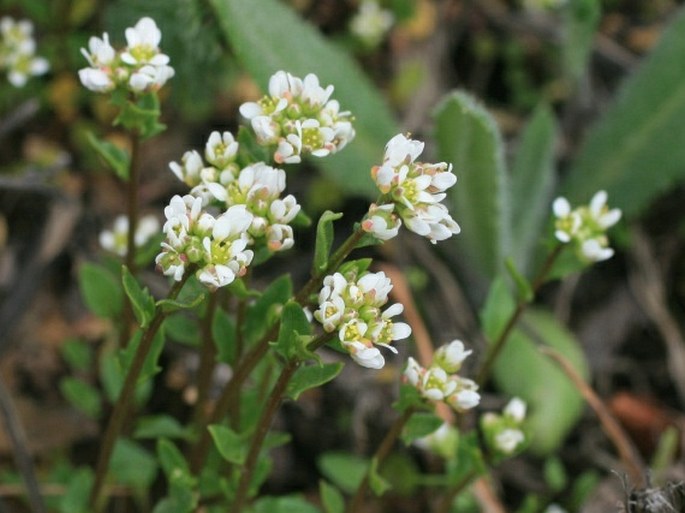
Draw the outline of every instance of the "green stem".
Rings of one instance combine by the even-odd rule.
[[[235,373],[223,391],[208,422],[200,427],[200,437],[191,460],[191,471],[198,472],[202,467],[212,444],[211,435],[207,429],[207,425],[220,422],[228,413],[232,405],[236,404],[238,391],[247,378],[266,353],[269,346],[269,341],[274,340],[278,333],[280,324],[276,323],[260,341],[247,352],[235,369]],[[315,273],[294,298],[300,305],[304,306],[308,303],[309,297],[321,284],[325,276],[336,270],[356,246],[365,233],[360,227],[350,235],[329,259],[329,263],[323,271]]]
[[[204,410],[211,386],[216,356],[216,347],[212,332],[212,326],[214,317],[218,302],[218,292],[214,291],[209,294],[208,303],[206,309],[205,315],[202,320],[201,327],[202,345],[200,355],[200,361],[197,373],[197,397],[195,407],[193,414],[193,425],[199,424],[205,416]]]
[[[565,246],[559,243],[548,255],[540,270],[531,284],[532,293],[530,298],[525,298],[519,299],[513,313],[509,318],[505,326],[491,347],[477,375],[476,381],[479,385],[483,385],[489,377],[494,363],[500,354],[514,328],[527,307],[535,298],[541,286],[546,282],[548,274],[557,258]]]
[[[385,460],[390,453],[402,431],[404,427],[416,410],[412,407],[408,407],[403,413],[393,424],[376,451],[373,456],[376,461],[377,466],[380,467],[381,463]],[[356,513],[362,510],[362,504],[368,491],[369,485],[369,472],[367,471],[361,481],[347,508],[347,513]]]
[[[289,361],[283,369],[271,393],[268,398],[250,445],[242,471],[231,513],[239,513],[243,508],[247,499],[251,481],[261,449],[274,417],[282,401],[291,378],[302,362],[294,359]],[[314,351],[330,340],[334,334],[324,333],[308,345],[309,350]]]
[[[90,496],[89,503],[91,511],[98,511],[100,506],[100,498],[115,443],[122,430],[135,390],[138,378],[151,347],[154,338],[167,314],[161,308],[157,308],[156,312],[150,324],[144,333],[126,375],[120,394],[114,406],[105,432],[96,467],[95,480]],[[188,268],[182,280],[175,283],[168,295],[168,299],[175,299],[178,295],[191,273]]]
[[[471,470],[456,483],[452,486],[448,488],[447,493],[443,496],[436,509],[436,513],[449,513],[452,505],[455,499],[478,475],[477,471]]]
[[[136,275],[136,255],[135,234],[138,226],[139,210],[138,190],[139,188],[139,165],[140,143],[140,136],[135,131],[130,134],[131,149],[131,153],[127,186],[127,211],[128,221],[127,250],[125,262],[131,274]]]

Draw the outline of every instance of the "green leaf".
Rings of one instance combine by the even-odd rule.
[[[94,481],[94,475],[92,470],[88,468],[80,468],[71,475],[66,487],[65,493],[60,499],[58,508],[60,513],[88,513],[91,511],[88,504],[88,500]]]
[[[301,393],[309,389],[320,386],[332,380],[342,371],[344,364],[339,362],[327,364],[302,366],[295,372],[288,385],[286,391],[286,395],[294,400],[298,399]]]
[[[178,420],[168,415],[161,414],[142,417],[137,420],[136,426],[133,437],[139,439],[157,439],[161,437],[170,438],[187,438],[188,434],[187,430],[181,424]]]
[[[190,469],[187,461],[179,449],[170,441],[164,438],[160,438],[157,443],[157,452],[158,460],[167,478],[170,479],[176,475],[181,474],[191,479]]]
[[[426,436],[434,432],[445,422],[433,413],[425,412],[419,412],[412,415],[402,431],[401,438],[407,444],[409,444],[415,440]]]
[[[405,383],[400,385],[399,396],[397,401],[391,406],[396,410],[402,413],[404,412],[409,408],[415,408],[420,409],[426,407],[426,402],[416,387],[410,384]]]
[[[133,310],[141,328],[146,329],[155,314],[155,302],[147,288],[143,289],[136,280],[125,265],[122,268],[122,281],[124,289],[131,303]]]
[[[459,249],[463,250],[470,262],[470,267],[478,270],[487,278],[492,279],[496,275],[509,248],[509,196],[504,158],[504,148],[500,133],[492,116],[467,93],[455,91],[444,99],[436,111],[436,136],[440,159],[453,163],[455,173],[458,177],[458,183],[448,192],[453,205],[453,218],[460,224],[462,231],[455,239]]]
[[[99,391],[87,383],[79,379],[71,377],[65,377],[60,382],[60,390],[63,396],[75,407],[93,419],[99,418],[101,411],[101,397]]]
[[[565,69],[569,76],[575,81],[582,77],[587,68],[587,62],[593,48],[596,33],[601,17],[601,6],[599,0],[573,0],[564,7],[564,24],[565,34],[562,51]]]
[[[165,313],[172,313],[181,310],[185,310],[192,309],[200,305],[207,295],[202,293],[191,299],[182,301],[170,299],[164,299],[157,301],[156,305],[162,308]]]
[[[369,464],[368,460],[359,457],[348,453],[340,452],[328,452],[321,455],[318,461],[318,465],[323,475],[329,479],[335,485],[345,492],[351,494],[355,492],[367,471]]]
[[[156,91],[140,95],[135,102],[127,100],[119,104],[121,109],[117,117],[114,122],[115,125],[120,125],[132,132],[137,132],[144,140],[165,131],[166,126],[158,121],[161,115],[159,101]]]
[[[511,183],[511,196],[512,242],[511,253],[519,269],[526,275],[529,270],[531,257],[541,237],[545,222],[551,216],[550,199],[555,179],[554,158],[554,150],[557,128],[554,116],[550,108],[545,104],[540,104],[523,132],[513,165]]]
[[[243,464],[247,454],[248,446],[247,441],[248,439],[247,434],[239,434],[226,426],[218,425],[210,425],[208,428],[218,451],[225,460],[231,463],[239,465]]]
[[[338,489],[324,480],[319,480],[319,487],[322,504],[326,513],[344,513],[345,504],[343,495],[341,493]]]
[[[320,510],[306,500],[302,497],[295,495],[290,496],[272,497],[263,497],[256,501],[254,505],[254,513],[320,513]]]
[[[201,335],[197,319],[182,311],[168,316],[164,319],[163,327],[169,338],[179,343],[193,347],[197,347],[201,344],[199,340]]]
[[[681,12],[662,36],[658,45],[637,71],[629,75],[616,100],[599,122],[587,133],[576,162],[561,190],[570,200],[572,204],[587,203],[595,192],[602,189],[608,192],[610,206],[621,208],[628,219],[637,217],[662,193],[676,183],[681,183],[685,176],[685,146],[682,142],[682,121],[685,117],[685,67],[673,64],[685,61],[685,9]]]
[[[317,75],[324,86],[331,84],[336,88],[332,97],[339,101],[342,109],[352,111],[355,121],[356,138],[338,154],[315,161],[349,193],[361,193],[373,198],[378,192],[369,176],[369,170],[382,159],[383,149],[388,140],[399,131],[391,113],[382,96],[351,57],[327,39],[312,26],[300,18],[284,4],[276,0],[210,0],[219,24],[237,57],[265,91],[270,76],[281,69],[302,77],[311,72]]]
[[[341,213],[335,213],[328,210],[322,214],[317,225],[313,269],[314,273],[322,272],[328,267],[328,260],[334,237],[333,221],[340,219],[344,215]]]
[[[93,350],[87,342],[77,339],[71,339],[64,342],[61,347],[60,350],[62,356],[72,370],[81,371],[85,371],[90,369],[93,361]]]
[[[269,431],[266,436],[263,444],[263,448],[268,450],[269,449],[276,448],[287,444],[291,441],[292,437],[290,434],[291,433],[274,431]]]
[[[533,300],[534,294],[531,284],[519,271],[511,258],[507,258],[505,261],[505,267],[516,286],[517,294],[518,294],[517,298],[522,301],[529,302]]]
[[[110,470],[117,483],[127,485],[139,490],[147,490],[155,479],[157,472],[157,464],[155,458],[147,451],[137,444],[129,440],[121,439],[116,442],[110,464]]]
[[[526,328],[513,332],[494,365],[493,377],[499,388],[509,395],[521,397],[528,405],[530,413],[526,419],[526,426],[531,432],[531,450],[538,455],[549,454],[557,450],[569,432],[575,425],[583,411],[584,403],[578,391],[556,364],[541,354],[536,348],[536,344],[546,344],[560,352],[584,377],[588,375],[587,363],[582,350],[576,339],[547,312],[539,311],[528,311],[520,324]]]
[[[236,341],[236,328],[235,324],[229,315],[224,310],[217,310],[214,315],[212,322],[212,335],[217,351],[217,357],[218,361],[229,364],[233,364],[235,359]]]
[[[248,307],[245,320],[244,331],[245,339],[250,343],[255,342],[265,335],[270,327],[275,323],[279,316],[280,309],[288,300],[292,295],[292,282],[289,275],[283,275],[272,282],[271,284],[255,302]]]
[[[480,313],[481,323],[483,331],[491,342],[497,340],[516,307],[516,302],[503,279],[498,276],[492,283],[485,302]]]
[[[81,265],[79,272],[79,284],[82,295],[87,306],[91,311],[100,317],[107,318],[115,318],[119,316],[122,310],[123,296],[123,292],[114,275],[104,267],[96,264],[86,262]]]
[[[283,308],[281,314],[281,322],[277,341],[271,345],[276,351],[288,360],[296,358],[302,360],[310,359],[315,357],[313,353],[306,348],[310,340],[310,335],[312,327],[306,315],[302,306],[293,301],[289,301]],[[304,371],[305,375],[308,375],[309,371]],[[298,394],[304,390],[300,390]]]
[[[143,383],[158,373],[162,369],[157,365],[163,348],[165,340],[164,334],[161,328],[155,335],[145,360],[137,381],[138,384]],[[129,369],[142,339],[143,332],[139,330],[134,335],[125,349],[121,350],[119,360],[123,374],[127,373]]]
[[[391,488],[390,484],[386,479],[382,477],[378,471],[378,462],[376,458],[372,458],[368,473],[369,477],[369,486],[373,492],[377,496],[382,496],[385,492]]]
[[[130,159],[128,153],[123,149],[108,141],[98,139],[92,132],[88,131],[86,134],[87,141],[115,174],[123,180],[127,181],[129,176]]]

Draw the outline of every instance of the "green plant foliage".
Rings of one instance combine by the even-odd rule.
[[[369,486],[373,492],[377,496],[381,496],[387,491],[391,488],[391,484],[378,472],[378,461],[375,457],[371,461],[368,472]]]
[[[72,473],[66,487],[65,493],[60,499],[58,508],[60,513],[89,513],[88,500],[91,488],[94,482],[94,474],[90,468],[80,468]]]
[[[217,357],[218,361],[230,364],[234,364],[236,345],[236,327],[234,322],[228,314],[222,310],[217,310],[214,314],[212,321],[212,337],[217,350]]]
[[[679,15],[664,33],[660,42],[638,70],[627,79],[613,105],[586,136],[575,163],[563,185],[562,192],[574,203],[586,203],[597,190],[607,190],[612,207],[621,208],[627,218],[634,218],[642,213],[659,194],[685,178],[685,146],[682,142],[682,121],[685,116],[685,67],[674,64],[685,60],[685,10]]]
[[[485,302],[480,313],[480,318],[483,331],[491,342],[496,341],[503,331],[507,322],[511,317],[516,307],[516,302],[505,282],[501,277],[497,277],[492,283]]]
[[[164,319],[163,328],[168,335],[168,337],[176,342],[193,347],[199,346],[200,331],[198,326],[197,319],[183,312],[179,312],[168,316]]]
[[[322,504],[326,513],[344,513],[345,504],[344,497],[338,489],[324,480],[319,480],[319,490]]]
[[[378,193],[369,176],[369,169],[382,159],[382,149],[387,142],[398,130],[394,119],[381,95],[350,56],[325,38],[313,27],[301,19],[290,9],[277,0],[210,0],[222,30],[239,60],[265,90],[270,76],[278,70],[285,70],[300,76],[311,72],[316,74],[324,85],[335,84],[334,98],[339,101],[343,109],[351,109],[355,117],[356,139],[342,151],[335,155],[317,162],[328,173],[349,193],[360,193],[372,197]]]
[[[402,440],[407,444],[408,444],[419,438],[424,437],[434,432],[442,425],[443,421],[433,413],[425,412],[419,412],[413,414],[405,426],[401,436]]]
[[[309,389],[321,386],[337,377],[344,367],[343,363],[338,362],[326,364],[301,366],[295,373],[288,384],[286,392],[287,396],[295,400],[299,398],[300,394]]]
[[[82,295],[86,304],[91,311],[100,317],[107,318],[115,318],[120,315],[122,309],[123,299],[123,291],[113,273],[112,273],[104,267],[93,263],[87,262],[81,265],[79,272],[79,284]]]
[[[139,384],[144,382],[156,375],[161,369],[158,364],[159,358],[163,348],[165,339],[163,330],[159,329],[155,335],[145,360],[137,382]],[[119,360],[123,377],[127,373],[142,339],[142,332],[138,330],[125,349],[121,351]]]
[[[314,358],[318,358],[314,353],[307,349],[307,345],[310,341],[311,325],[301,305],[293,301],[289,301],[283,308],[281,314],[281,321],[278,338],[272,346],[277,352],[289,360],[293,359],[304,360]],[[307,385],[302,381],[307,376],[313,377],[310,371],[303,371],[299,381],[299,385],[303,386]],[[299,395],[306,388],[298,391],[294,390],[295,394]]]
[[[223,458],[230,463],[242,465],[247,455],[248,447],[247,441],[249,439],[245,433],[239,434],[226,426],[218,425],[209,425],[209,429],[217,449]]]
[[[124,289],[131,303],[136,318],[143,329],[148,326],[155,314],[155,302],[147,288],[142,288],[136,279],[130,272],[126,266],[122,266],[122,281]]]
[[[128,153],[123,149],[108,141],[98,139],[90,130],[86,135],[88,142],[91,146],[107,165],[117,176],[123,180],[128,180],[129,174],[130,159]]]
[[[182,426],[180,422],[170,415],[162,414],[140,417],[137,422],[133,437],[139,439],[157,439],[161,437],[170,438],[188,438],[188,430]]]
[[[334,233],[333,222],[341,218],[344,214],[340,213],[336,213],[326,210],[321,216],[317,225],[315,246],[313,266],[314,273],[321,272],[327,268],[329,256],[334,239]]]
[[[76,339],[71,339],[64,342],[61,347],[60,350],[62,357],[67,363],[72,370],[79,371],[86,371],[91,368],[93,360],[93,349],[84,341]]]
[[[530,450],[537,454],[550,454],[559,447],[568,433],[575,425],[582,413],[584,402],[579,392],[556,364],[540,353],[536,347],[537,343],[548,345],[558,351],[584,376],[588,375],[587,363],[581,348],[575,338],[548,313],[543,311],[531,311],[524,315],[522,322],[523,328],[513,332],[494,365],[493,377],[499,388],[510,395],[520,397],[528,404],[529,412],[525,425],[531,434]]]
[[[272,282],[266,290],[261,295],[247,310],[244,326],[244,335],[248,343],[253,343],[260,339],[268,330],[278,318],[281,306],[285,304],[292,295],[292,282],[289,275],[283,275]]]
[[[553,113],[546,104],[540,104],[523,131],[512,168],[511,185],[511,217],[512,221],[511,254],[519,269],[525,274],[530,270],[530,261],[534,251],[540,247],[538,243],[545,221],[550,217],[551,209],[550,204],[552,189],[555,181],[554,150],[557,132],[556,122]]]
[[[60,382],[60,390],[63,396],[75,407],[93,419],[99,418],[101,411],[101,399],[99,391],[89,384],[77,378],[69,377],[65,377]]]
[[[146,491],[150,486],[154,480],[157,474],[158,466],[155,457],[139,445],[127,439],[119,439],[115,446],[110,465],[110,472],[118,483],[130,486],[135,489]]]
[[[455,173],[458,177],[458,183],[447,192],[453,203],[453,216],[462,228],[462,233],[455,237],[455,244],[469,257],[469,267],[480,271],[486,278],[491,279],[496,275],[509,248],[509,195],[501,135],[491,115],[466,92],[454,91],[442,101],[435,113],[436,125],[435,133],[440,159],[453,163]]]
[[[142,94],[134,101],[127,99],[123,99],[117,100],[116,91],[113,95],[113,103],[120,107],[120,112],[114,122],[115,125],[120,125],[132,133],[135,133],[144,139],[150,138],[162,132],[166,129],[165,125],[159,122],[161,114],[158,95],[155,92]]]
[[[566,5],[564,11],[564,22],[565,34],[562,52],[565,70],[572,80],[576,81],[587,71],[587,63],[592,51],[596,33],[601,17],[601,6],[599,0],[573,0]]]
[[[297,495],[289,495],[291,496],[269,497],[263,497],[256,501],[253,508],[255,513],[321,513],[320,510],[303,498]]]
[[[342,452],[328,452],[323,454],[319,457],[318,464],[320,470],[325,477],[344,492],[349,493],[354,493],[358,487],[369,466],[369,461],[354,455]]]
[[[165,313],[170,313],[182,310],[186,310],[196,308],[203,302],[206,297],[206,293],[201,293],[192,298],[185,298],[182,300],[164,299],[157,301],[156,305],[162,308]]]

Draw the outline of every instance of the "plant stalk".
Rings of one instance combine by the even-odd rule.
[[[522,298],[518,301],[514,311],[509,318],[505,326],[495,341],[487,355],[485,360],[477,374],[476,382],[480,385],[483,385],[489,377],[494,363],[500,354],[514,328],[529,304],[533,301],[539,290],[545,282],[550,271],[557,258],[565,246],[559,243],[548,255],[540,270],[531,284],[532,296],[530,299]]]
[[[144,333],[127,373],[119,396],[115,404],[106,429],[100,451],[96,467],[95,480],[89,499],[89,506],[92,511],[98,511],[100,507],[100,498],[115,443],[121,432],[133,398],[138,378],[151,347],[154,338],[167,314],[159,306],[150,324]],[[181,281],[175,283],[168,295],[168,299],[175,299],[178,295],[191,273],[188,268]]]
[[[403,413],[393,424],[376,451],[373,456],[378,466],[387,458],[406,424],[415,412],[415,408],[409,407]],[[362,510],[362,504],[368,491],[369,485],[369,471],[367,470],[358,487],[347,508],[347,513],[356,513]]]
[[[197,373],[197,397],[193,414],[193,425],[199,424],[205,416],[204,410],[211,385],[215,365],[216,351],[215,342],[213,338],[212,327],[214,317],[218,302],[218,291],[212,291],[209,295],[205,315],[201,323],[201,327],[202,343],[200,355],[200,360]]]

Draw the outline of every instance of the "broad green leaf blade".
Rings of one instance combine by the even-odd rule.
[[[334,237],[334,233],[333,222],[341,218],[344,215],[341,213],[337,213],[327,210],[321,216],[317,225],[315,246],[314,259],[314,272],[320,272],[325,270],[328,265],[328,260]]]
[[[326,513],[344,513],[345,503],[342,493],[335,487],[324,480],[320,480],[319,484],[319,488],[322,504]]]
[[[84,263],[79,270],[79,286],[85,302],[89,309],[98,316],[106,318],[116,318],[121,312],[123,301],[123,291],[116,278],[109,270],[102,266],[91,263]]]
[[[127,485],[139,490],[147,490],[154,480],[157,473],[157,464],[155,458],[147,451],[137,444],[127,439],[119,439],[116,444],[112,456],[110,466],[110,470],[115,479],[118,483]]]
[[[595,192],[603,189],[608,192],[610,206],[621,208],[628,219],[639,216],[657,196],[673,185],[685,179],[685,145],[683,141],[683,120],[685,116],[685,66],[677,65],[685,60],[685,9],[679,15],[663,35],[660,42],[638,71],[627,79],[614,104],[587,135],[576,162],[561,190],[574,203],[587,203]]]
[[[171,479],[174,474],[182,474],[188,477],[191,475],[188,463],[181,452],[174,443],[164,438],[158,440],[157,445],[157,457],[167,479]]]
[[[239,434],[225,426],[217,425],[210,425],[208,429],[221,456],[227,461],[231,463],[241,465],[244,461],[247,455],[248,447],[248,437],[244,434]]]
[[[279,310],[288,300],[292,295],[292,283],[291,278],[287,275],[283,275],[272,282],[264,292],[247,310],[244,328],[244,335],[246,340],[250,343],[254,342],[264,335],[279,316]]]
[[[593,47],[596,32],[601,16],[601,6],[599,0],[573,0],[564,9],[564,39],[562,52],[565,69],[570,78],[575,81],[582,77],[587,68],[587,62]]]
[[[88,499],[91,488],[94,482],[94,476],[93,471],[89,468],[81,468],[73,472],[67,484],[65,492],[59,501],[58,511],[61,513],[86,513],[91,510],[88,504]]]
[[[501,266],[509,246],[509,196],[501,135],[491,115],[466,92],[455,91],[443,100],[436,112],[436,136],[440,159],[452,163],[459,182],[448,191],[454,219],[461,225],[462,232],[453,238],[458,246],[469,258],[470,268],[476,269],[487,278],[493,278]]]
[[[556,365],[537,350],[536,344],[544,344],[554,348],[567,358],[584,377],[588,375],[587,363],[581,348],[573,335],[557,322],[551,314],[543,311],[529,311],[522,320],[525,330],[514,330],[494,366],[494,379],[498,386],[509,395],[521,397],[527,404],[530,412],[525,424],[531,434],[531,450],[538,454],[550,454],[558,448],[579,419],[584,406],[583,399],[572,383]]]
[[[123,180],[128,181],[130,160],[128,153],[123,149],[108,141],[98,139],[90,130],[86,135],[87,140],[90,145],[98,154],[108,166],[117,176]]]
[[[315,358],[315,355],[307,349],[307,344],[309,343],[312,327],[301,305],[293,301],[289,301],[283,308],[281,312],[281,322],[277,341],[271,345],[276,351],[289,360],[293,359],[304,360]],[[306,375],[308,371],[304,371]]]
[[[68,376],[61,380],[59,385],[62,395],[75,407],[83,412],[91,418],[96,419],[100,416],[101,410],[101,397],[99,391],[89,384],[79,379]]]
[[[161,414],[142,417],[138,419],[133,437],[140,439],[159,439],[160,437],[171,438],[186,438],[188,435],[188,430],[182,426],[179,421],[169,415]]]
[[[331,482],[347,493],[354,493],[359,485],[369,466],[369,461],[349,453],[339,452],[327,452],[320,456],[318,461],[318,465],[323,475],[327,477]]]
[[[210,0],[221,28],[239,60],[265,90],[270,76],[281,69],[302,77],[311,72],[316,74],[324,86],[330,84],[334,85],[335,90],[332,97],[339,101],[342,109],[351,111],[355,118],[354,126],[357,134],[355,140],[337,154],[315,161],[349,193],[361,193],[373,198],[378,193],[369,175],[370,168],[382,159],[384,148],[388,140],[399,131],[391,113],[383,98],[353,59],[345,52],[326,39],[312,26],[301,19],[283,3],[276,0]]]
[[[419,438],[425,437],[434,432],[445,422],[433,413],[425,412],[419,412],[412,415],[402,431],[401,437],[404,442],[408,444]]]
[[[122,281],[124,289],[132,305],[135,316],[139,323],[141,328],[146,328],[154,316],[155,312],[155,302],[147,288],[143,289],[135,278],[130,272],[126,266],[122,266]]]
[[[234,322],[231,318],[225,311],[218,309],[215,313],[212,322],[212,337],[217,350],[217,360],[224,363],[234,364],[236,348],[236,327]]]
[[[345,364],[338,362],[329,364],[301,366],[295,373],[291,379],[286,391],[286,395],[292,399],[297,400],[302,392],[315,387],[320,386],[334,379],[342,370]]]
[[[557,129],[554,116],[550,108],[545,104],[541,104],[535,111],[523,132],[513,165],[511,180],[511,197],[512,241],[511,254],[518,267],[525,275],[528,271],[532,254],[541,238],[546,219],[551,215],[550,199],[555,179],[554,168],[554,147]]]
[[[377,496],[382,496],[385,492],[391,488],[391,484],[378,472],[378,460],[375,458],[373,458],[369,467],[368,474],[369,482],[369,486],[373,492]]]
[[[254,513],[321,513],[319,509],[300,496],[296,495],[272,497],[263,497],[255,501],[253,509]]]

